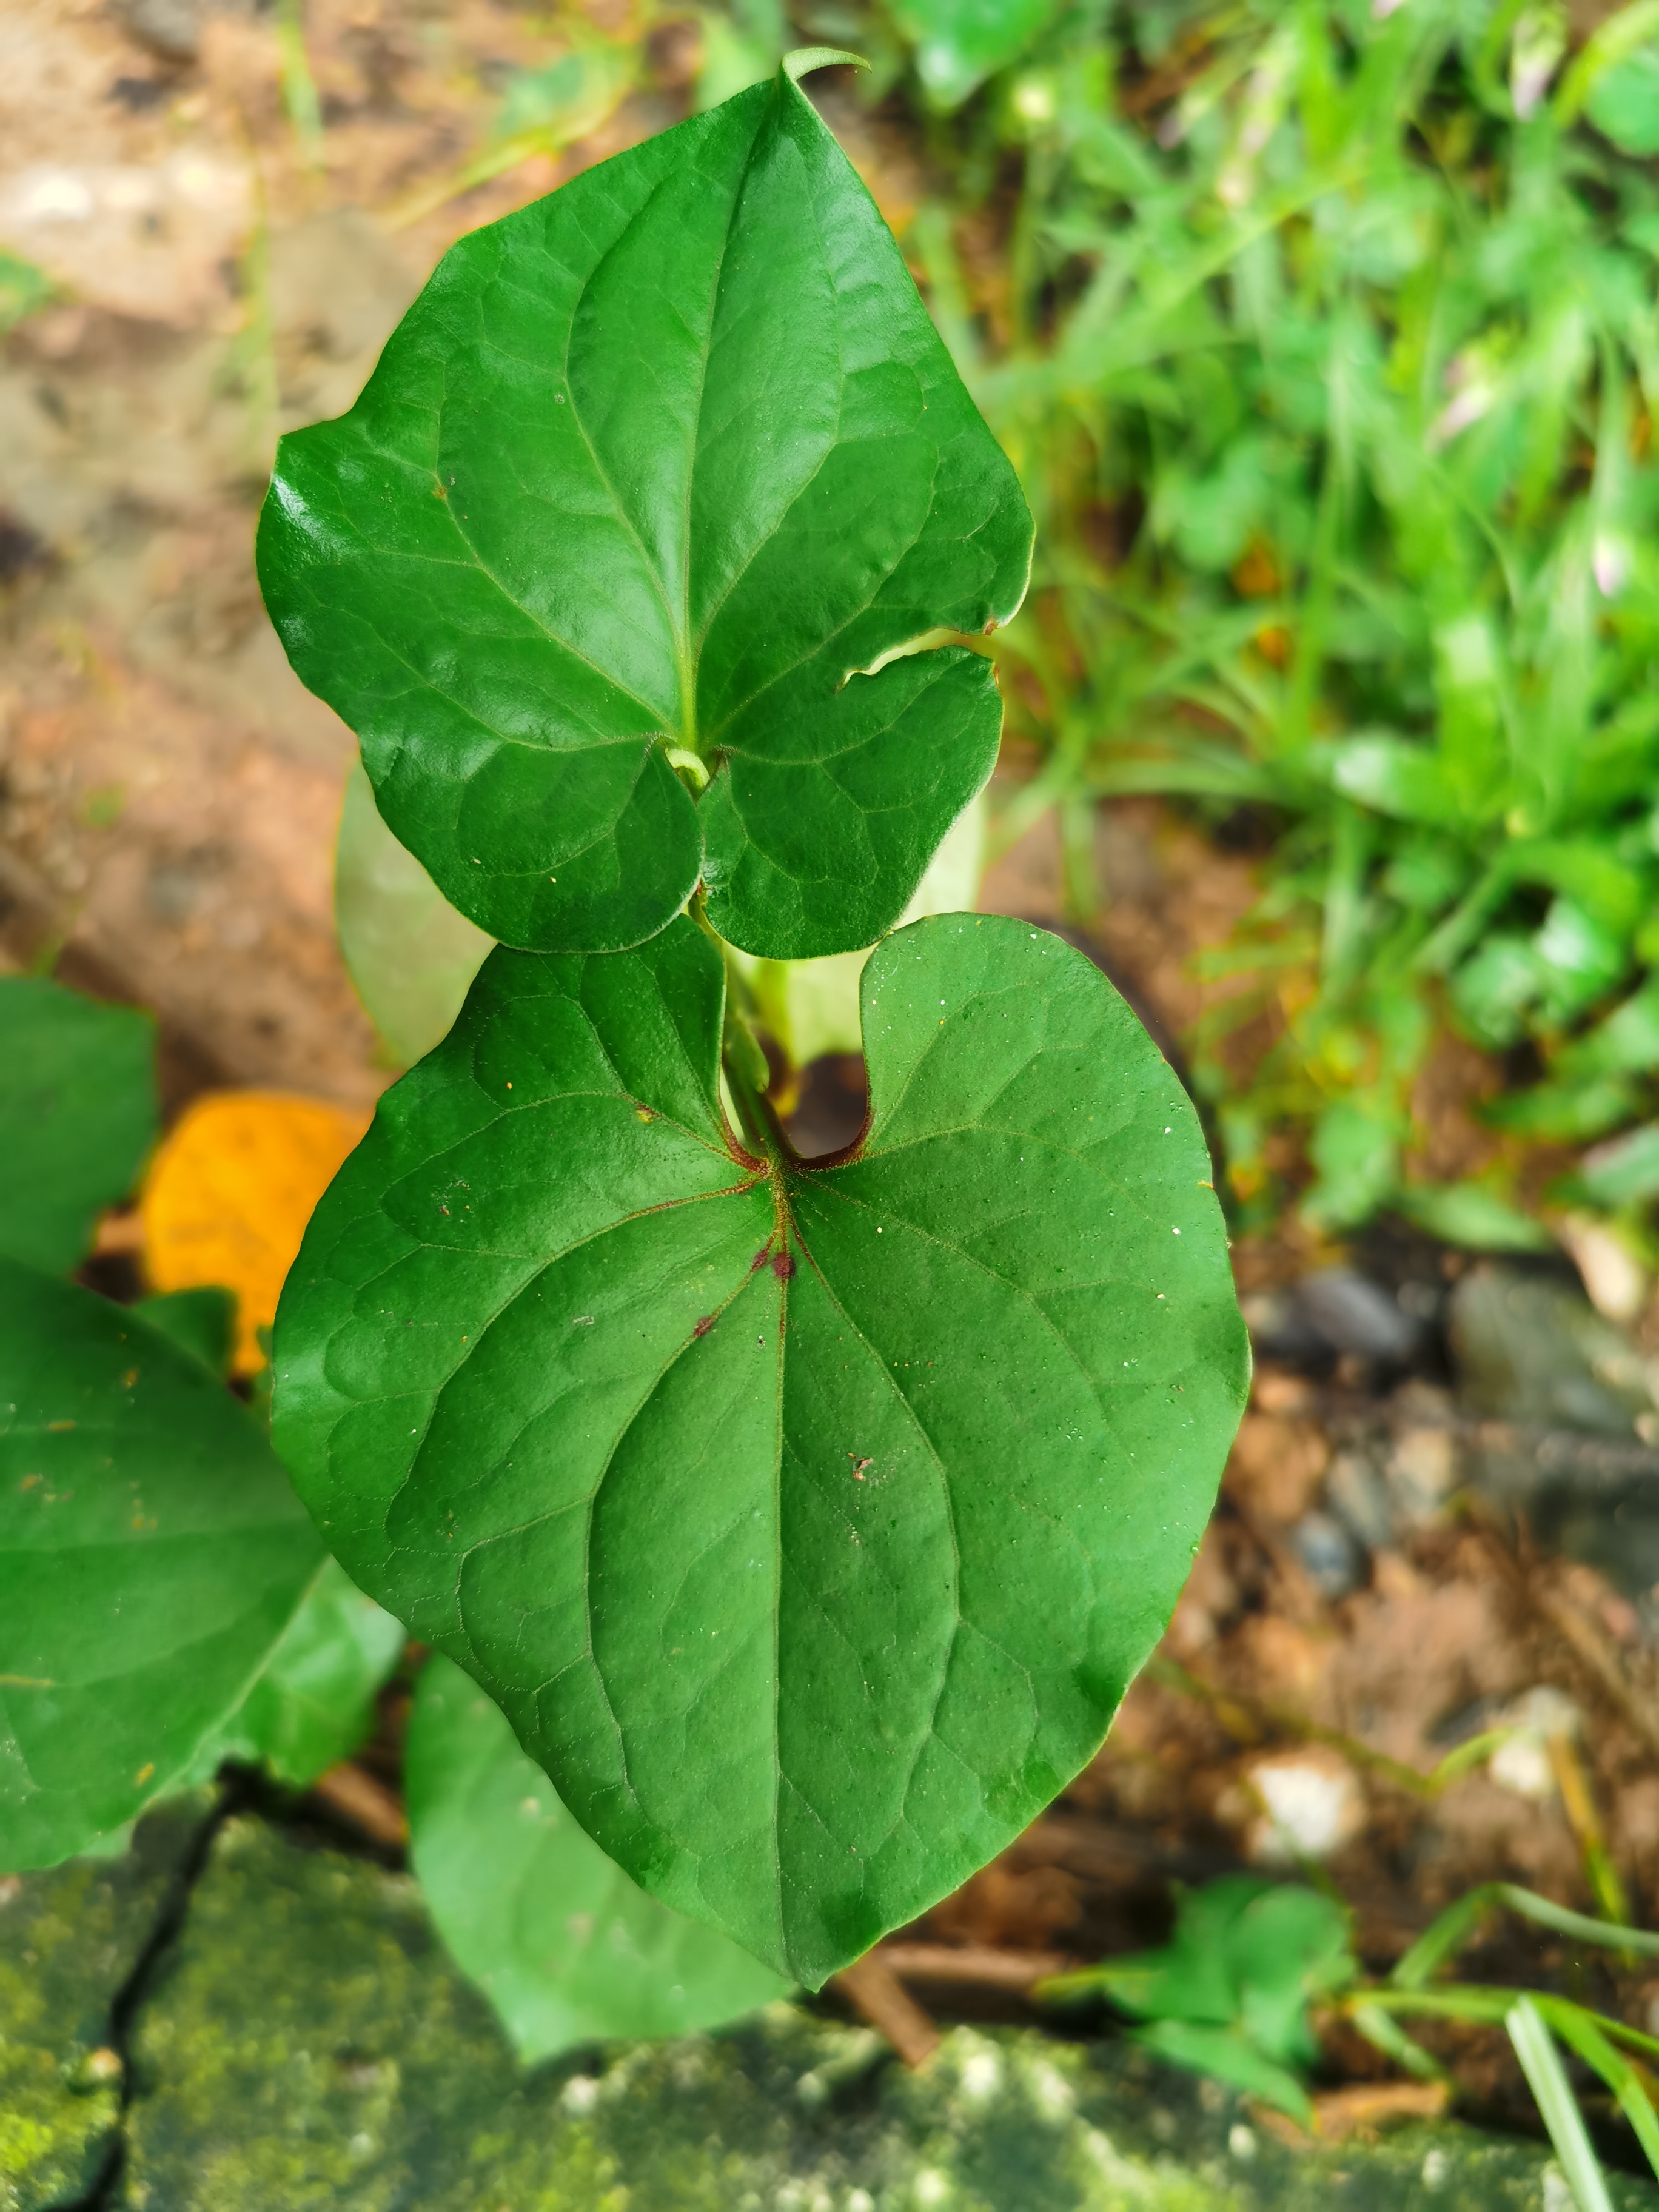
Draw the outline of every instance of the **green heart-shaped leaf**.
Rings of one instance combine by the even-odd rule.
[[[873,1114],[856,1156],[818,1167],[756,1160],[729,1136],[717,1095],[724,978],[716,947],[688,917],[633,954],[601,958],[492,954],[446,1043],[394,1088],[314,1216],[276,1325],[276,1435],[299,1486],[355,1579],[484,1684],[588,1832],[645,1887],[812,1987],[999,1851],[1095,1752],[1126,1686],[1160,1633],[1190,1564],[1243,1403],[1249,1358],[1201,1132],[1177,1081],[1118,995],[1082,954],[1017,921],[956,915],[919,922],[888,938],[866,966],[861,994]]]
[[[382,814],[456,907],[502,942],[541,950],[627,948],[660,931],[704,878],[711,921],[731,942],[763,957],[799,958],[866,946],[900,915],[944,835],[992,769],[1001,713],[990,664],[958,646],[904,653],[933,631],[984,631],[1017,610],[1029,571],[1031,524],[1012,469],[966,394],[871,198],[785,67],[775,80],[580,175],[551,197],[464,240],[445,258],[349,416],[283,439],[259,537],[265,599],[298,673],[356,730]]]
[[[76,1287],[0,1260],[0,1867],[50,1865],[126,1822],[182,1772],[208,1735],[240,1702],[310,1584],[322,1554],[315,1533],[255,1423],[201,1362],[131,1313]]]
[[[134,1008],[98,1004],[43,978],[0,977],[0,1158],[6,1171],[0,1192],[0,1253],[52,1272],[68,1271],[82,1259],[97,1213],[125,1197],[156,1131],[155,1024]]]
[[[729,1941],[647,1897],[591,1839],[560,1802],[546,1777],[520,1748],[505,1717],[459,1669],[436,1656],[422,1670],[410,1721],[404,1766],[412,1859],[434,1922],[459,1966],[486,1993],[520,2058],[530,2063],[594,2039],[684,2034],[722,2024],[787,1993],[789,1985]]]

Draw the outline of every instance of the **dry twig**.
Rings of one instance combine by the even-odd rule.
[[[312,1793],[376,1842],[399,1850],[408,1844],[409,1829],[404,1809],[396,1795],[361,1767],[348,1761],[328,1770],[312,1784]]]
[[[950,1945],[933,1943],[884,1942],[872,1955],[903,1980],[1024,1992],[1038,1980],[1065,1971],[1073,1962],[1061,1954],[1018,1951],[988,1944]]]
[[[832,1984],[867,2022],[884,2036],[907,2066],[918,2069],[931,2058],[941,2040],[939,2031],[928,2014],[906,1990],[892,1966],[877,1949],[835,1976]]]

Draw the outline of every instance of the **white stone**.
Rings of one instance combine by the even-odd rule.
[[[1357,1832],[1364,1814],[1360,1794],[1351,1770],[1335,1756],[1313,1752],[1261,1759],[1249,1769],[1249,1779],[1266,1810],[1266,1819],[1256,1823],[1246,1840],[1249,1856],[1259,1863],[1285,1864],[1300,1858],[1324,1858],[1338,1849]]]

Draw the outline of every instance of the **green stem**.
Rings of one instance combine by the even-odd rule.
[[[755,1033],[751,1018],[756,1011],[754,996],[746,976],[732,957],[732,949],[708,922],[703,894],[699,890],[691,902],[690,915],[720,952],[726,985],[720,1054],[721,1069],[742,1141],[759,1158],[771,1164],[777,1157],[781,1135],[766,1096],[770,1084],[770,1070]]]
[[[726,1088],[738,1118],[739,1133],[749,1150],[769,1163],[776,1156],[778,1133],[765,1097],[767,1076],[766,1062],[745,1017],[728,1005],[721,1050],[721,1064]]]

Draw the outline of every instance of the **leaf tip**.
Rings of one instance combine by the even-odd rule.
[[[793,83],[799,84],[803,76],[825,66],[842,64],[866,70],[872,65],[866,58],[849,51],[824,46],[796,48],[784,56],[781,65],[783,74]]]

